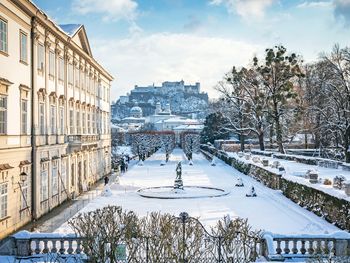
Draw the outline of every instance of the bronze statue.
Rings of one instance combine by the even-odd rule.
[[[174,179],[178,180],[181,180],[182,172],[182,170],[181,161],[179,161],[176,168],[176,178]]]
[[[174,184],[174,189],[176,190],[180,190],[178,189],[182,190],[184,189],[183,184],[182,177],[181,179],[182,175],[182,169],[181,162],[182,161],[178,162],[176,169],[176,176]]]

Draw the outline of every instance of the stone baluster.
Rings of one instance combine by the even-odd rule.
[[[303,256],[306,252],[305,244],[306,242],[307,241],[303,240],[301,242],[301,248],[300,251],[302,255],[303,253]]]
[[[81,240],[79,239],[77,239],[77,247],[75,252],[76,254],[80,254],[82,252],[81,245]]]
[[[316,254],[321,254],[322,253],[321,240],[317,240],[316,245],[316,252],[315,250]]]
[[[297,254],[298,252],[297,245],[297,241],[295,238],[293,241],[293,245],[292,252],[293,254]]]
[[[289,240],[284,240],[285,244],[284,252],[285,254],[289,254],[290,253],[289,244]]]
[[[67,252],[68,254],[72,254],[74,250],[73,249],[73,245],[72,247],[73,240],[69,239],[68,242],[69,246]]]
[[[35,251],[34,249],[35,254],[40,254],[41,251],[40,246],[40,240],[38,239],[36,240],[35,241]]]
[[[52,242],[51,254],[52,253],[57,253],[56,242],[58,241],[54,239],[50,241]]]
[[[280,255],[282,251],[281,246],[281,241],[279,240],[277,240],[277,244],[276,253]]]
[[[330,244],[329,240],[325,240],[324,243],[324,252],[323,250],[324,254],[329,254],[331,250],[329,246],[330,246]]]
[[[44,241],[44,249],[41,251],[45,254],[47,254],[49,251],[48,244],[48,240],[44,240],[43,243]]]
[[[311,238],[308,242],[309,242],[308,252],[311,256],[312,255],[314,254],[313,241]]]
[[[61,239],[60,242],[60,246],[59,253],[61,254],[65,254],[66,248],[65,250],[64,244],[65,240],[63,239]]]

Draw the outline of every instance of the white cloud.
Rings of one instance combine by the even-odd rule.
[[[277,0],[211,0],[209,4],[216,5],[225,5],[229,12],[232,13],[236,13],[246,19],[258,18],[259,19],[263,17],[264,17],[265,11],[269,6],[273,4]]]
[[[180,34],[159,33],[148,36],[136,35],[120,40],[91,40],[95,56],[114,75],[116,79],[113,84],[112,95],[113,101],[119,96],[125,94],[136,85],[151,85],[152,83],[159,84],[164,81],[169,80],[179,80],[183,79],[187,82],[201,82],[202,89],[209,92],[209,96],[218,96],[212,88],[233,65],[246,65],[257,50],[263,50],[263,48],[255,45],[223,38],[206,37],[187,34]]]
[[[133,0],[105,0],[101,1],[91,0],[74,0],[72,4],[73,10],[81,14],[89,14],[93,13],[102,14],[104,20],[119,20],[123,19],[124,20],[131,21],[135,20],[137,14],[137,10],[138,4]]]
[[[310,2],[306,1],[302,3],[297,6],[299,8],[323,8],[332,7],[332,2],[330,1],[312,1]]]

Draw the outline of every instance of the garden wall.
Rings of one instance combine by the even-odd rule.
[[[243,173],[254,178],[268,187],[274,189],[279,189],[288,198],[302,207],[310,211],[323,218],[329,222],[344,230],[350,231],[350,202],[330,195],[321,191],[308,186],[287,180],[279,175],[266,170],[253,164],[244,162],[233,157],[229,157],[226,153],[208,145],[201,145],[202,152],[208,157],[212,155],[222,160],[229,165]]]

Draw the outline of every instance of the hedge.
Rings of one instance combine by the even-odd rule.
[[[234,168],[243,173],[254,178],[268,187],[274,189],[281,190],[285,196],[300,206],[323,218],[329,222],[344,230],[350,231],[350,202],[336,197],[308,186],[287,180],[279,175],[252,164],[241,161],[233,157],[229,157],[226,152],[220,151],[213,147],[206,145],[201,145],[201,150],[215,156]]]

